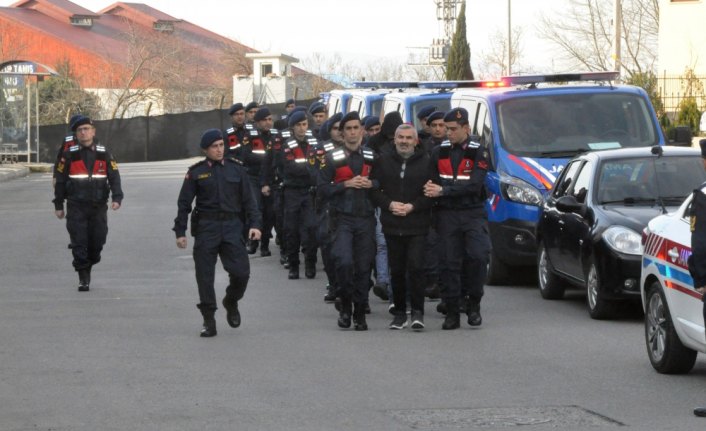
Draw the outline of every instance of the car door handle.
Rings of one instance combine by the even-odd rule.
[[[559,225],[563,225],[566,223],[562,220],[559,220],[558,223]]]
[[[669,250],[667,254],[673,261],[677,259],[679,256],[679,254],[677,250],[671,249],[673,250]]]

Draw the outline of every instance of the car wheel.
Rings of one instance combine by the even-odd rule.
[[[565,287],[559,277],[553,273],[553,269],[547,255],[546,248],[542,241],[541,243],[540,241],[538,253],[538,284],[541,295],[544,299],[560,299],[564,297]]]
[[[660,373],[669,374],[681,374],[689,372],[695,364],[697,352],[686,347],[681,343],[675,330],[663,292],[659,282],[654,282],[650,287],[647,296],[645,318],[645,339],[648,355],[653,368]]]
[[[491,250],[488,264],[486,282],[487,285],[501,285],[508,284],[510,280],[510,267],[499,259],[494,249]]]
[[[600,275],[594,262],[591,262],[586,278],[586,288],[588,309],[590,317],[597,320],[609,319],[614,317],[618,303],[615,301],[606,300],[601,292]]]

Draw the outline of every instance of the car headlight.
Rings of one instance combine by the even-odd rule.
[[[541,206],[543,202],[543,198],[542,194],[538,189],[526,182],[517,178],[504,175],[500,177],[500,186],[504,197],[508,200],[524,204],[536,206]]]
[[[640,234],[632,230],[622,226],[611,226],[603,233],[603,237],[609,246],[616,251],[623,253],[635,255],[641,255],[643,250]]]

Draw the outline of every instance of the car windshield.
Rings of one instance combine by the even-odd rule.
[[[567,158],[586,151],[617,148],[650,146],[658,144],[658,137],[649,108],[645,100],[637,95],[617,92],[608,93],[581,93],[512,98],[498,104],[497,113],[502,145],[510,153],[522,156],[550,158]]]
[[[692,156],[665,156],[658,158],[653,156],[649,157],[609,160],[602,163],[597,177],[596,196],[599,204],[621,203],[626,204],[652,204],[679,205],[692,191],[706,180],[706,175],[701,158]]]

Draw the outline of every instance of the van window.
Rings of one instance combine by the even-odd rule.
[[[498,103],[497,111],[501,145],[509,152],[520,156],[565,158],[584,151],[628,147],[639,147],[656,145],[659,141],[659,135],[653,123],[650,110],[645,100],[638,95],[615,92],[607,93],[593,93],[556,94],[550,95],[511,98]]]

